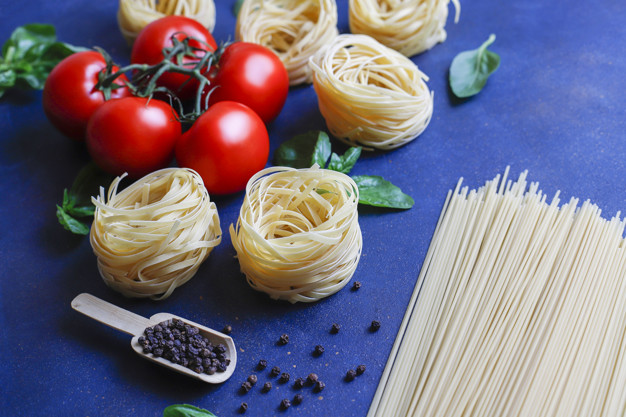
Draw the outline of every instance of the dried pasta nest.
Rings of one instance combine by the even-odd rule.
[[[438,43],[445,41],[446,37],[445,25],[448,15],[448,6],[451,0],[349,0],[349,21],[350,31],[355,34],[368,34],[383,44],[407,56],[411,56],[426,51]],[[456,10],[455,23],[459,21],[460,5],[458,0],[452,0]]]
[[[193,19],[199,22],[211,32],[214,28],[216,17],[216,12],[215,5],[213,0],[120,0],[117,17],[120,30],[128,43],[132,45],[138,34],[144,27],[153,21],[166,16],[173,15],[185,16]]]
[[[103,187],[98,198],[91,198],[96,207],[89,240],[97,259],[100,274],[108,286],[128,297],[150,297],[154,299],[168,298],[175,289],[193,277],[201,264],[221,241],[221,229],[216,206],[211,200],[200,176],[193,169],[167,168],[149,174],[118,193],[118,187],[123,176],[115,179],[110,186],[106,200]]]
[[[338,33],[337,26],[337,8],[335,0],[245,0],[239,12],[236,27],[236,36],[238,40],[260,44],[274,51],[279,57],[285,66],[289,75],[290,85],[294,85],[311,82],[311,70],[308,65],[309,58],[317,51],[325,45],[331,42]]]
[[[399,147],[415,139],[425,130],[431,119],[433,108],[433,95],[426,85],[428,78],[412,61],[398,52],[383,45],[368,35],[343,34],[336,37],[332,44],[317,53],[309,62],[313,71],[313,83],[318,99],[319,108],[331,133],[338,138],[351,145],[360,145],[368,149],[374,148],[386,150]]]
[[[321,169],[315,165],[309,169],[296,169],[284,167],[272,167],[258,172],[248,183],[244,200],[236,227],[231,225],[230,234],[241,268],[252,288],[267,293],[271,298],[286,300],[290,302],[313,302],[333,294],[343,288],[353,275],[359,261],[362,247],[362,239],[357,210],[359,195],[357,186],[351,178],[342,173]]]

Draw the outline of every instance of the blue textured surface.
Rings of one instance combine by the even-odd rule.
[[[473,188],[510,166],[513,176],[526,169],[550,196],[560,188],[564,199],[574,196],[595,201],[609,216],[626,207],[625,143],[626,97],[626,2],[615,0],[552,2],[537,0],[514,2],[476,0],[463,3],[460,22],[455,26],[449,18],[448,41],[413,59],[430,78],[429,86],[435,93],[434,117],[422,137],[399,150],[365,154],[353,173],[382,175],[413,196],[417,204],[409,211],[395,212],[363,208],[360,218],[364,242],[363,255],[354,279],[364,284],[357,293],[346,289],[314,305],[277,303],[249,288],[240,272],[228,235],[192,280],[163,302],[128,300],[107,288],[99,276],[88,240],[68,235],[57,223],[54,207],[88,157],[84,149],[56,132],[42,113],[40,92],[17,92],[0,99],[0,193],[3,199],[0,220],[0,358],[0,414],[16,416],[159,416],[168,404],[185,402],[206,408],[221,416],[235,415],[242,400],[250,405],[246,415],[365,416],[414,285],[445,196],[462,175]],[[146,316],[159,312],[170,312],[217,329],[231,323],[240,359],[232,379],[219,386],[210,386],[181,377],[141,359],[130,349],[130,338],[78,314],[69,307],[73,297],[84,291]],[[58,2],[0,0],[0,39],[5,40],[16,26],[31,22],[54,23],[61,40],[78,45],[105,47],[119,62],[126,63],[130,52],[116,26],[116,1],[69,0]],[[492,32],[498,36],[491,49],[501,54],[502,64],[479,95],[464,101],[453,99],[447,88],[447,68],[457,52],[478,47]],[[272,150],[293,134],[324,128],[312,86],[293,88],[282,115],[269,127]],[[316,371],[328,387],[319,395],[305,388],[303,404],[280,412],[280,400],[295,396],[291,383],[282,385],[273,380],[274,389],[265,395],[259,391],[274,364],[296,377]],[[221,42],[233,37],[232,1],[217,1],[218,23],[213,35]],[[216,200],[224,230],[237,219],[242,194]],[[247,395],[239,394],[239,386],[251,372],[259,374],[259,384]],[[350,383],[342,381],[345,372],[361,363],[367,365],[367,373]],[[341,32],[347,31],[347,0],[338,0]],[[377,334],[366,331],[372,319],[379,319],[383,326]],[[269,369],[260,373],[253,369],[260,358],[268,359]],[[318,359],[311,354],[316,343],[324,345],[327,351]],[[274,344],[282,332],[291,336],[287,347]],[[333,321],[343,325],[338,335],[328,333]]]

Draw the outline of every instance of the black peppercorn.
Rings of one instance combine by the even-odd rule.
[[[229,325],[227,325],[223,328],[222,333],[226,334],[230,334],[232,331],[232,327]]]
[[[294,388],[299,389],[301,389],[304,385],[305,382],[303,378],[297,378],[294,382]]]
[[[258,362],[257,369],[262,370],[264,370],[267,366],[267,361],[263,359],[262,359]]]
[[[281,402],[281,408],[284,410],[288,409],[291,405],[290,401],[287,399],[283,399]]]
[[[359,365],[356,369],[356,374],[359,375],[363,374],[365,372],[366,368],[366,366],[364,365]]]
[[[359,281],[354,281],[352,286],[352,290],[355,291],[361,288],[361,282]]]
[[[248,376],[247,381],[250,382],[251,385],[255,385],[256,384],[258,379],[256,375],[252,374]]]
[[[314,350],[314,354],[315,356],[319,356],[323,354],[325,350],[323,346],[321,345],[316,345]]]
[[[321,392],[325,387],[325,383],[321,381],[318,380],[315,384],[315,389],[314,387],[315,392]]]
[[[370,330],[371,332],[375,332],[379,330],[381,326],[380,322],[376,320],[371,321]]]
[[[271,382],[268,381],[263,385],[262,392],[268,392],[272,389],[272,385]]]
[[[310,373],[307,377],[307,381],[309,384],[313,384],[317,382],[318,381],[318,377],[317,374],[313,373]]]
[[[290,377],[291,376],[287,373],[285,372],[281,374],[280,381],[281,383],[285,383],[289,381]]]
[[[250,391],[251,387],[251,385],[248,381],[244,381],[246,382],[242,383],[241,388],[242,392],[246,393]]]
[[[279,375],[280,373],[280,368],[278,366],[274,366],[271,371],[270,374],[270,376],[275,377]]]
[[[332,334],[336,334],[338,333],[340,329],[340,325],[336,323],[333,323],[333,324],[330,331]]]
[[[355,379],[356,375],[356,371],[352,369],[351,369],[347,371],[345,378],[346,381],[352,381]]]
[[[289,336],[286,334],[282,334],[279,339],[278,344],[281,345],[285,345],[289,343]]]
[[[246,402],[242,402],[239,409],[241,413],[245,413],[246,412],[248,408],[248,404]]]
[[[303,400],[303,395],[301,394],[297,394],[294,396],[293,403],[297,405],[301,403]]]

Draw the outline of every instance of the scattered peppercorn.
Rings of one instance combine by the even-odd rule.
[[[232,330],[232,327],[229,325],[227,325],[223,328],[222,333],[227,334],[231,334]]]
[[[340,329],[340,325],[336,323],[333,323],[333,324],[330,331],[332,335],[333,334],[337,334],[338,333]]]
[[[284,372],[284,373],[281,374],[280,381],[281,383],[285,383],[289,381],[290,377],[289,373]]]
[[[357,375],[361,375],[365,372],[366,368],[366,366],[364,365],[359,365],[356,369],[356,373]]]
[[[325,383],[321,381],[318,380],[315,384],[315,389],[314,387],[315,392],[321,392],[325,387]]]
[[[270,374],[271,377],[275,377],[279,375],[280,373],[280,368],[278,366],[274,366],[271,371]]]
[[[313,384],[317,382],[318,380],[318,376],[316,375],[318,374],[312,373],[307,376],[307,381],[309,384]]]
[[[267,361],[263,359],[262,359],[258,362],[257,366],[257,369],[262,370],[264,370],[267,366]]]
[[[251,385],[255,385],[256,384],[258,379],[256,375],[252,374],[248,376],[247,380]]]
[[[370,330],[371,332],[375,332],[379,330],[381,326],[380,322],[376,320],[371,321]]]
[[[290,401],[287,399],[283,399],[281,402],[281,408],[284,410],[288,409],[291,405]]]
[[[249,392],[252,386],[249,381],[244,381],[246,382],[242,383],[241,388],[242,392],[246,393]]]
[[[289,343],[289,336],[286,334],[282,334],[279,339],[278,344],[281,345],[285,345]]]
[[[299,377],[294,382],[294,388],[299,389],[301,389],[304,385],[305,382],[304,379]]]
[[[296,405],[300,404],[303,400],[303,395],[301,394],[297,394],[294,396],[293,403]]]
[[[248,408],[248,404],[246,402],[242,402],[240,406],[240,411],[241,413],[245,413],[246,412]]]
[[[346,381],[352,381],[355,379],[356,375],[356,371],[352,369],[351,369],[347,371],[345,378]]]
[[[361,282],[359,281],[354,281],[352,286],[352,290],[355,291],[361,288]]]
[[[263,385],[262,392],[268,392],[272,389],[272,385],[271,382],[268,381]]]
[[[325,350],[323,346],[321,345],[316,345],[314,350],[314,354],[315,356],[319,356],[323,354]]]

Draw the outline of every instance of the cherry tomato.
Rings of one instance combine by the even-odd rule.
[[[269,139],[267,130],[261,118],[248,107],[240,103],[228,101],[223,101],[212,106],[200,116],[188,131],[181,137],[176,146],[176,157],[179,165],[193,169],[200,174],[209,193],[214,194],[230,194],[244,189],[250,177],[265,167],[269,154]]]
[[[73,139],[81,141],[85,139],[86,130],[89,119],[96,109],[100,107],[105,101],[103,92],[95,88],[100,73],[105,69],[106,65],[104,58],[98,51],[85,51],[70,55],[53,68],[44,85],[42,100],[45,113],[53,125],[64,134]],[[113,89],[111,97],[115,99],[132,95],[126,87]],[[123,75],[115,82],[121,84],[128,79]],[[112,70],[117,71],[116,66]]]
[[[189,57],[183,58],[182,62],[191,66],[204,56],[204,51],[211,52],[217,50],[217,44],[208,30],[200,23],[192,19],[182,16],[166,16],[149,24],[140,32],[133,45],[131,56],[131,63],[155,65],[164,59],[163,48],[173,47],[172,36],[181,41],[189,37],[196,39],[189,41],[190,46],[202,49],[195,54],[197,58]],[[173,72],[167,72],[158,78],[157,84],[165,87],[177,94],[180,99],[185,100],[195,95],[198,87],[198,81],[185,74]]]
[[[117,175],[127,172],[131,178],[137,178],[156,170],[167,166],[172,159],[176,142],[181,137],[181,124],[175,117],[173,110],[166,102],[137,97],[128,97],[108,101],[95,111],[88,124],[86,141],[89,152],[98,166],[107,172]]]
[[[251,107],[267,124],[275,119],[283,108],[289,89],[289,79],[288,74],[283,64],[275,53],[261,45],[244,42],[236,42],[226,47],[218,62],[217,69],[213,69],[212,83],[210,87],[218,86],[211,92],[210,104],[226,100],[239,102]]]

